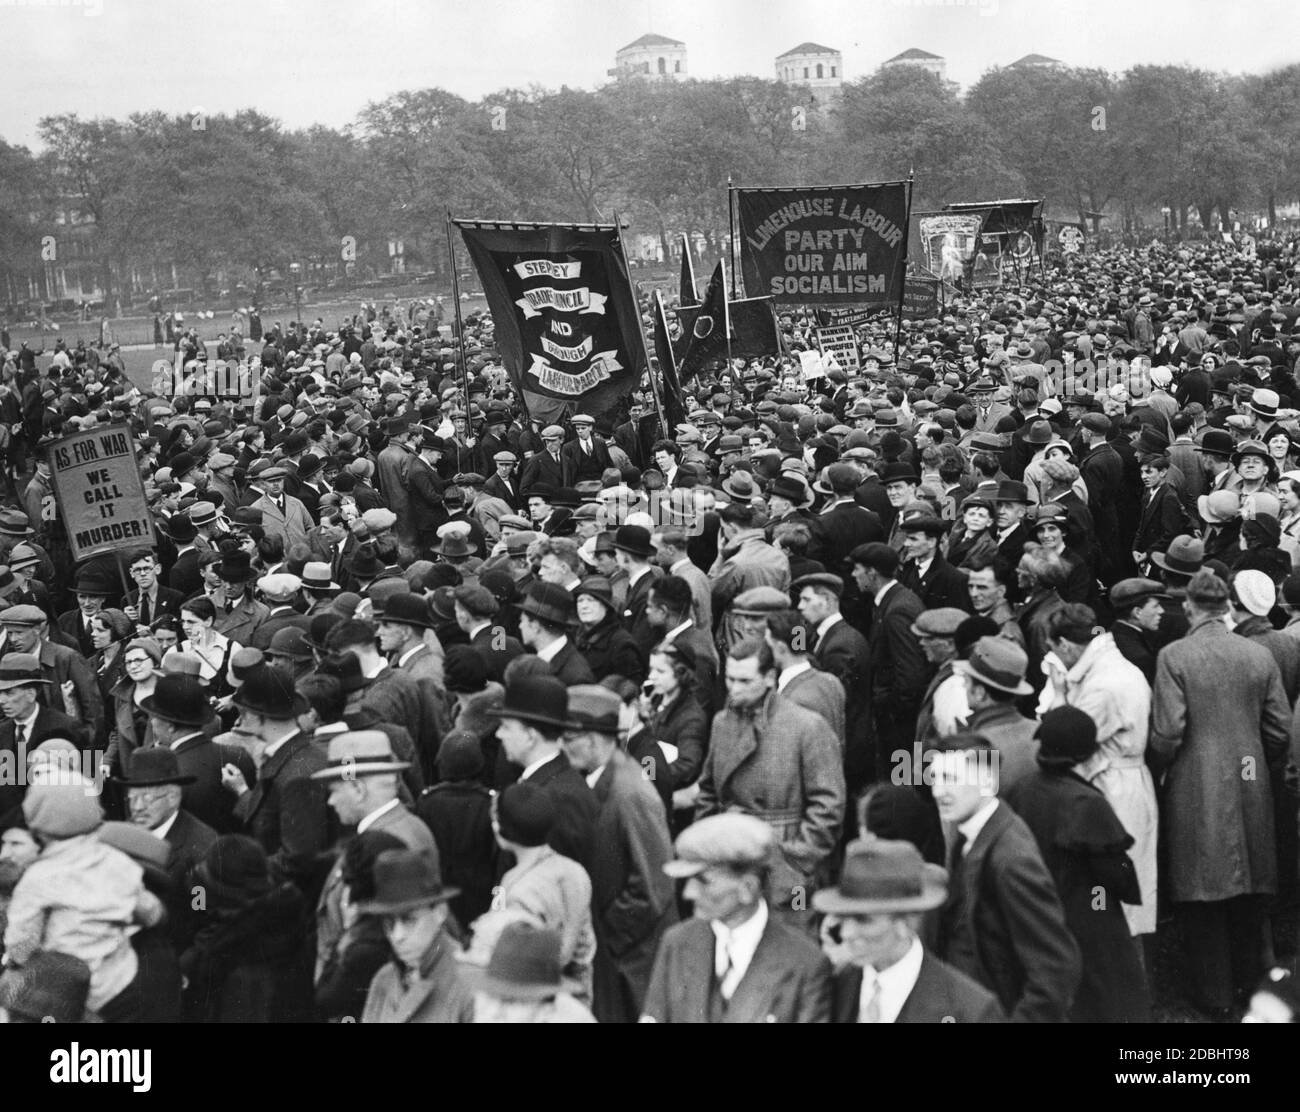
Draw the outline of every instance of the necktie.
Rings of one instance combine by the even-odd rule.
[[[582,445],[584,454],[589,456],[591,453],[591,447],[589,442],[583,440]]]
[[[140,624],[149,624],[151,608],[150,605],[150,599],[148,595],[142,594],[139,600],[139,606]]]
[[[277,499],[277,507],[280,513],[283,515],[285,511],[285,503],[283,498]]]
[[[16,724],[15,729],[16,747],[21,750],[25,746],[27,737],[27,730],[25,725],[21,724]]]
[[[955,882],[963,865],[964,857],[964,850],[967,840],[964,834],[958,831],[950,852],[948,866],[950,891],[955,889]]]
[[[735,985],[728,983],[734,972],[734,964],[729,943],[720,939],[719,944],[721,952],[719,956],[720,962],[714,964],[721,964],[722,968],[718,974],[719,992],[724,1001],[729,1001],[734,991]]]
[[[874,969],[868,966],[863,968],[863,982],[859,1016],[859,1023],[881,1023],[881,986]]]

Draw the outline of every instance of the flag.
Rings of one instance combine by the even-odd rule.
[[[770,297],[730,300],[727,306],[731,329],[731,352],[734,357],[755,358],[783,354],[782,340]],[[700,311],[698,306],[678,307],[677,316],[683,330],[683,336],[678,342],[679,362],[691,335],[696,318]]]
[[[681,238],[682,253],[679,304],[685,306],[692,306],[700,304],[688,237],[682,233]]]
[[[654,297],[653,337],[655,353],[659,368],[665,421],[669,430],[686,420],[685,410],[675,357],[669,336],[665,311],[660,293],[656,291]]]
[[[726,293],[724,265],[720,260],[712,274],[703,300],[694,316],[688,336],[688,342],[680,360],[683,373],[689,375],[695,373],[712,360],[727,358],[730,321]]]
[[[554,424],[567,411],[599,415],[618,406],[639,380],[646,363],[640,316],[617,226],[455,220],[480,279],[493,318],[497,348],[527,413],[536,420]]]

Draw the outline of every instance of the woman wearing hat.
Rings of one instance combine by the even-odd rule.
[[[294,883],[274,883],[265,851],[257,841],[244,835],[230,834],[217,838],[194,874],[205,895],[205,907],[195,912],[200,922],[193,943],[179,959],[185,981],[184,1008],[190,1022],[229,1023],[303,1022],[311,1018],[311,970],[302,943],[302,925],[306,912],[303,896]]]
[[[1141,903],[1144,898],[1133,863],[1127,853],[1134,841],[1102,793],[1088,781],[1098,768],[1097,726],[1088,712],[1073,706],[1061,706],[1044,714],[1036,735],[1040,742],[1036,769],[1005,790],[1002,798],[1029,826],[1055,885],[1068,926],[1082,957],[1082,977],[1070,1011],[1071,1022],[1142,1022],[1150,1020],[1150,999],[1137,942],[1130,933],[1123,905]]]
[[[598,576],[585,577],[574,591],[578,624],[575,640],[576,646],[590,667],[596,683],[610,675],[623,676],[639,684],[645,676],[645,666],[633,636],[619,622],[613,606],[612,589],[608,580]]]
[[[185,636],[178,646],[182,652],[197,657],[201,665],[200,676],[210,687],[214,695],[220,697],[233,693],[233,688],[228,679],[230,657],[242,647],[215,630],[216,607],[208,597],[200,595],[183,602],[181,609],[181,625]]]
[[[1270,459],[1278,472],[1285,472],[1294,468],[1300,460],[1300,447],[1292,437],[1292,433],[1274,421],[1263,433],[1260,439],[1267,449]]]

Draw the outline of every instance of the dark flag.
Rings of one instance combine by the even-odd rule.
[[[682,233],[681,238],[682,253],[679,304],[683,306],[692,306],[700,304],[688,237]]]
[[[640,379],[646,363],[640,318],[617,227],[456,220],[483,286],[495,326],[496,340],[503,362],[532,419],[554,424],[567,412],[584,412],[597,416],[618,406]]]
[[[689,375],[695,373],[712,360],[727,358],[730,326],[724,264],[720,260],[711,276],[703,301],[696,312],[689,331],[685,334],[688,341],[680,361],[682,373]]]
[[[682,391],[676,365],[676,360],[669,335],[665,311],[660,293],[656,291],[654,297],[653,339],[655,352],[659,367],[665,420],[669,430],[686,420]]]
[[[733,357],[756,358],[784,353],[778,325],[770,297],[728,301],[728,309],[731,331],[731,353]],[[676,311],[683,333],[677,347],[683,352],[690,338],[699,310],[699,306],[683,306]]]

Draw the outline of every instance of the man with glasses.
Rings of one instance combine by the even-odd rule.
[[[148,636],[150,624],[165,613],[179,618],[179,608],[183,598],[180,592],[164,586],[159,581],[160,568],[155,554],[148,549],[135,554],[129,561],[128,570],[136,587],[125,596],[124,612],[129,619],[136,623],[138,635]]]

